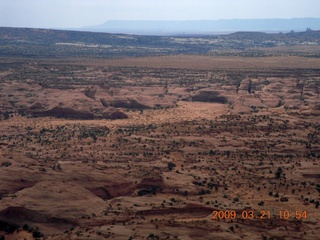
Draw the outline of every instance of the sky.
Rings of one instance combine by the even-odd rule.
[[[307,17],[320,18],[320,0],[0,0],[0,26],[13,27],[57,28],[77,28],[101,24],[109,20],[207,20],[230,19],[250,19],[273,18],[302,18]]]

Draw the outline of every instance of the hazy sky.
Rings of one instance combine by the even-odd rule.
[[[54,28],[71,28],[101,24],[109,20],[205,20],[228,19],[245,19],[268,18],[288,18],[313,17],[320,18],[320,0],[0,0],[0,26],[25,27]]]

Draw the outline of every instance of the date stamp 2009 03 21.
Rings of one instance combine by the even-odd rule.
[[[242,219],[246,220],[246,219],[250,220],[255,219],[260,219],[262,220],[275,218],[288,220],[291,219],[296,219],[298,220],[307,219],[307,211],[299,210],[294,211],[282,210],[272,213],[270,212],[272,211],[261,210],[257,211],[251,210],[245,210],[238,212],[234,210],[214,210],[212,213],[212,220],[234,219]]]

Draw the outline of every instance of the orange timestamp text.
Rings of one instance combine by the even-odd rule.
[[[285,210],[281,210],[277,212],[271,213],[271,211],[261,210],[258,211],[250,210],[237,211],[233,210],[214,210],[212,213],[212,220],[233,219],[242,219],[246,220],[259,219],[263,220],[266,219],[271,219],[272,217],[277,218],[288,220],[289,219],[296,219],[300,220],[303,219],[307,219],[307,211],[299,210],[293,211]]]

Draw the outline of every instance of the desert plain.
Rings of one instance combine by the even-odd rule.
[[[227,50],[211,51],[206,54],[164,54],[152,56],[126,56],[108,58],[87,56],[64,56],[48,57],[17,55],[13,49],[12,55],[0,56],[0,239],[184,239],[318,239],[320,227],[319,203],[320,199],[320,57],[311,55],[320,51],[320,45],[301,43],[291,46],[258,47],[253,50]],[[248,51],[261,54],[247,56]]]

